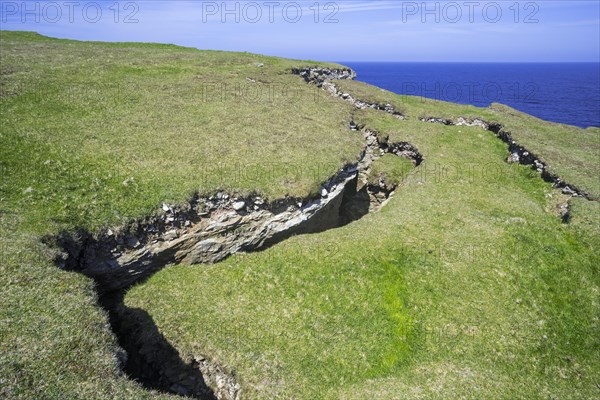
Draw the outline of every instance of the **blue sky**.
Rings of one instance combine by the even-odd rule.
[[[385,0],[291,1],[112,1],[14,1],[0,0],[0,22],[2,29],[31,30],[50,36],[86,40],[163,42],[207,49],[242,51],[294,58],[330,61],[437,61],[442,62],[465,61],[481,62],[550,61],[600,61],[600,2],[596,0],[486,1],[389,1]]]

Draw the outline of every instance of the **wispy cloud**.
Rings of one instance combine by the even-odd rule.
[[[227,1],[137,0],[136,24],[115,23],[111,9],[115,2],[93,2],[103,6],[103,19],[95,24],[82,20],[80,12],[72,24],[66,17],[57,22],[37,21],[29,15],[24,23],[18,14],[11,14],[2,29],[32,30],[54,36],[85,40],[152,41],[173,43],[201,48],[246,51],[290,57],[331,60],[352,59],[390,59],[431,60],[433,53],[441,61],[459,59],[478,61],[481,51],[473,53],[472,49],[492,49],[484,61],[493,61],[493,57],[501,57],[503,61],[541,58],[548,61],[548,53],[560,61],[584,60],[599,61],[600,2],[594,1],[486,1],[478,1],[472,21],[467,8],[461,9],[461,18],[453,22],[454,9],[442,9],[452,3],[466,7],[464,1],[409,1],[325,0]],[[490,21],[494,15],[492,5],[488,15],[482,15],[484,4],[498,4],[502,9],[502,18],[495,23]],[[538,23],[523,23],[534,8],[525,9],[530,3],[539,6],[535,13]],[[255,10],[253,4],[260,6],[261,19],[254,21]],[[520,8],[516,24],[514,10],[509,8],[516,3]],[[294,20],[297,10],[303,16],[299,21]],[[121,10],[121,20],[130,11]],[[18,6],[22,1],[8,2]],[[129,2],[117,2],[122,7]],[[270,10],[266,4],[270,3],[274,8]],[[504,49],[501,54],[495,49]]]

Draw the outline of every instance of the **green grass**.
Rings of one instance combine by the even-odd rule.
[[[597,195],[597,132],[540,121],[499,105],[486,109],[400,97],[357,82],[342,82],[353,97],[391,102],[410,117],[406,122],[373,110],[355,112],[354,118],[393,142],[409,141],[424,155],[424,163],[413,169],[406,160],[385,156],[373,165],[374,172],[400,183],[396,195],[382,210],[344,227],[314,235],[297,236],[260,253],[237,255],[216,265],[172,265],[127,292],[126,306],[144,309],[185,361],[202,354],[235,372],[246,399],[586,399],[599,397],[598,312],[600,226],[598,202],[579,199],[572,202],[572,224],[564,224],[549,210],[557,192],[528,167],[506,163],[506,145],[482,128],[421,123],[416,116],[468,116],[502,122],[524,146],[542,156],[561,177]],[[307,195],[338,168],[359,155],[363,138],[347,129],[352,111],[346,102],[331,97],[289,74],[290,67],[311,63],[241,53],[207,52],[167,45],[81,42],[52,39],[30,33],[0,31],[1,178],[0,183],[0,393],[7,398],[160,398],[118,374],[115,344],[89,278],[58,270],[51,262],[52,252],[39,242],[40,236],[80,228],[93,231],[152,213],[164,202],[185,202],[195,192],[210,193],[220,189],[241,193],[258,192],[270,198]],[[214,84],[281,86],[298,93],[296,102],[279,90],[278,101],[214,94]]]
[[[413,169],[413,162],[405,158],[401,158],[392,154],[387,154],[373,163],[371,173],[368,179],[370,184],[377,185],[382,179],[387,187],[391,187],[399,185],[403,180]]]
[[[600,164],[598,160],[600,153],[600,130],[596,128],[583,129],[572,126],[544,121],[500,104],[493,104],[488,108],[479,108],[412,96],[400,96],[358,81],[341,81],[336,83],[342,91],[352,93],[354,98],[373,103],[388,103],[411,120],[428,117],[454,119],[459,117],[483,119],[483,121],[501,123],[517,142],[542,159],[549,167],[549,171],[558,175],[565,181],[577,186],[597,200],[600,196]]]
[[[315,190],[344,163],[356,160],[360,152],[361,139],[346,134],[350,110],[314,87],[303,85],[288,70],[303,63],[242,53],[203,52],[166,45],[81,43],[46,38],[37,35],[2,32],[2,62],[4,70],[17,71],[3,75],[2,119],[3,133],[2,159],[7,181],[19,184],[2,189],[15,202],[23,200],[44,214],[33,217],[33,221],[52,221],[61,226],[103,225],[150,213],[160,201],[184,202],[194,193],[211,193],[219,188],[244,194],[255,191],[272,200],[286,195],[301,196]],[[28,160],[27,168],[21,168],[20,160]],[[315,162],[308,167],[304,161],[309,158]]]
[[[123,224],[132,219],[153,213],[163,201],[176,203],[188,201],[194,193],[212,193],[222,189],[240,193],[257,192],[268,198],[308,195],[342,165],[359,157],[361,138],[346,135],[351,111],[289,73],[290,67],[308,63],[242,53],[203,52],[169,45],[79,42],[53,39],[30,33],[1,31],[0,152],[1,171],[0,194],[2,269],[2,359],[0,376],[6,377],[6,393],[10,396],[38,397],[42,390],[50,397],[92,397],[96,392],[107,397],[140,396],[139,388],[118,376],[114,353],[115,342],[108,330],[105,317],[95,306],[95,296],[89,279],[59,271],[52,263],[50,252],[38,243],[40,237],[64,230],[90,229]],[[304,162],[308,157],[315,162],[308,165]]]
[[[210,354],[237,373],[250,398],[346,399],[445,398],[588,398],[596,395],[598,374],[597,337],[597,236],[593,247],[586,246],[577,231],[545,211],[547,197],[553,190],[524,167],[504,163],[505,145],[479,128],[449,127],[431,124],[411,138],[426,155],[426,162],[409,174],[396,195],[386,208],[346,227],[315,236],[297,237],[265,253],[238,256],[213,267],[170,266],[148,282],[131,290],[126,300],[128,306],[146,308],[170,341],[185,354]],[[436,164],[476,171],[471,177],[439,173]],[[498,172],[491,176],[478,175],[477,165]],[[159,301],[154,294],[159,291],[167,291]],[[395,122],[399,128],[408,122]]]

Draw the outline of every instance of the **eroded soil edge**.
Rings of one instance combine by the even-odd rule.
[[[175,348],[160,333],[151,317],[144,310],[128,308],[123,301],[126,290],[135,284],[142,282],[168,264],[181,263],[193,264],[216,263],[238,252],[259,251],[295,235],[320,232],[347,224],[381,208],[394,193],[397,187],[388,187],[381,181],[376,185],[370,184],[368,179],[373,161],[387,153],[409,158],[417,166],[424,160],[418,150],[409,143],[388,143],[375,132],[350,121],[349,130],[362,133],[366,142],[358,163],[347,165],[322,185],[320,195],[312,198],[286,198],[268,203],[258,195],[243,197],[221,192],[209,197],[196,196],[185,205],[175,206],[164,204],[156,215],[133,222],[127,226],[94,234],[88,232],[64,233],[50,240],[64,250],[56,263],[62,268],[78,272],[95,280],[101,306],[107,311],[112,329],[125,352],[120,357],[125,374],[149,388],[202,399],[239,400],[242,389],[236,374],[199,354],[190,362],[183,361]],[[516,143],[502,125],[477,119],[460,118],[453,120],[421,117],[421,121],[457,125],[478,126],[491,132],[509,145],[509,161],[533,166],[543,178],[570,195],[589,198],[587,194],[550,173],[542,160]],[[330,80],[355,79],[354,71],[347,69],[317,68],[295,68],[292,73],[361,109],[371,108],[385,112],[400,120],[408,119],[390,104],[370,103],[356,99],[350,94],[341,92]]]
[[[257,195],[241,197],[221,192],[209,197],[196,196],[185,205],[177,206],[164,204],[156,215],[133,222],[125,227],[105,230],[95,234],[85,231],[65,232],[50,240],[64,251],[56,260],[59,267],[86,275],[95,280],[100,305],[107,311],[112,329],[124,351],[120,356],[123,371],[131,378],[151,389],[202,399],[239,400],[242,389],[239,380],[233,372],[204,356],[198,355],[190,362],[184,361],[175,349],[159,331],[150,315],[143,310],[130,308],[124,302],[125,293],[132,285],[142,282],[167,265],[176,263],[193,264],[209,264],[216,263],[238,252],[261,251],[294,235],[315,233],[343,226],[381,208],[394,193],[395,187],[369,184],[368,179],[373,161],[387,153],[411,159],[414,165],[419,165],[423,159],[417,148],[407,143],[389,143],[380,140],[376,132],[349,123],[350,134],[363,134],[365,145],[357,163],[347,165],[322,185],[319,195],[308,198],[287,198],[269,202]]]
[[[544,181],[551,183],[556,188],[561,190],[563,194],[569,197],[580,197],[590,200],[598,200],[575,185],[566,182],[550,171],[549,166],[538,156],[516,142],[511,134],[502,124],[495,122],[490,122],[477,118],[470,118],[460,117],[453,119],[430,117],[422,117],[418,119],[423,122],[462,126],[476,126],[492,133],[498,138],[508,145],[509,156],[506,161],[510,163],[517,163],[528,166],[535,170]],[[344,69],[340,70],[317,67],[293,68],[292,73],[299,75],[307,82],[323,89],[333,96],[349,102],[359,109],[369,108],[385,112],[400,120],[405,120],[409,118],[397,110],[390,103],[372,103],[354,98],[351,94],[343,92],[331,81],[341,79],[353,79],[357,76],[353,71]],[[561,208],[560,212],[563,222],[568,223],[571,217],[570,210],[570,204],[568,200]]]

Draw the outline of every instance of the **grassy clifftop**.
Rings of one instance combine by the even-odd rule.
[[[398,111],[410,119],[433,118],[455,120],[460,117],[475,119],[481,119],[490,123],[494,122],[502,125],[518,143],[533,152],[549,165],[550,171],[557,174],[565,180],[579,186],[597,199],[600,195],[600,165],[597,161],[600,153],[600,134],[597,128],[583,129],[567,125],[548,122],[521,112],[501,104],[493,104],[488,108],[482,108],[467,106],[414,96],[399,96],[392,93],[358,81],[342,81],[338,83],[340,90],[353,94],[355,98],[372,103],[389,103]]]
[[[172,395],[149,391],[121,374],[117,360],[119,350],[89,278],[59,269],[52,263],[53,253],[39,238],[79,229],[94,231],[157,212],[162,203],[185,203],[196,193],[209,195],[221,190],[242,195],[255,192],[268,199],[309,196],[344,164],[356,161],[364,146],[361,132],[348,130],[351,119],[393,142],[410,142],[425,156],[422,165],[410,170],[384,156],[372,168],[401,183],[393,199],[380,211],[339,229],[293,238],[260,253],[240,254],[216,265],[172,265],[127,292],[124,302],[131,309],[145,312],[163,338],[188,362],[201,355],[218,363],[238,378],[244,399],[304,399],[595,398],[598,394],[598,285],[600,208],[595,200],[571,199],[572,223],[562,223],[555,210],[568,199],[528,167],[506,163],[507,146],[491,133],[479,128],[425,123],[418,118],[478,118],[503,124],[518,142],[543,159],[557,175],[597,198],[598,194],[598,131],[548,123],[500,105],[484,109],[394,95],[360,82],[335,82],[345,91],[365,101],[391,104],[409,118],[401,121],[377,109],[360,110],[291,74],[291,68],[318,64],[240,53],[204,51],[157,44],[79,42],[53,39],[31,33],[0,31],[0,287],[0,394],[9,398],[168,398]]]

